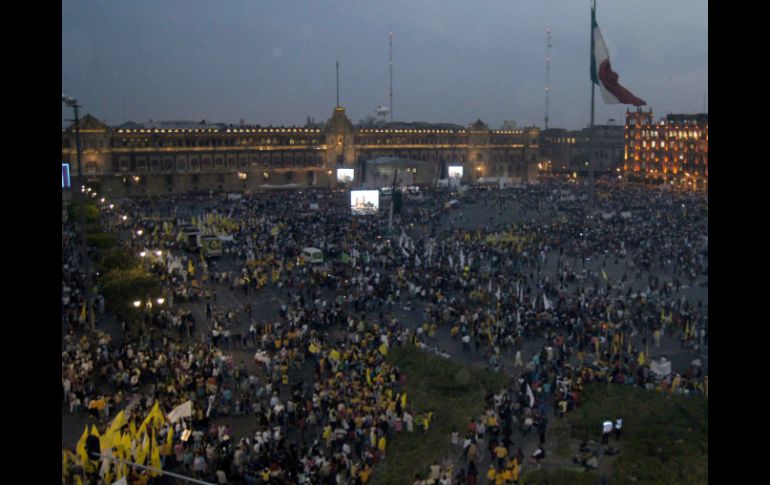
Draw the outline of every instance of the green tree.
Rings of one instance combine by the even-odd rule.
[[[106,250],[115,246],[117,242],[116,236],[112,234],[104,232],[96,232],[98,233],[87,234],[86,239],[88,246],[96,249],[100,251]]]
[[[98,265],[100,273],[106,274],[115,269],[122,269],[124,270],[136,267],[139,263],[136,257],[134,256],[128,251],[120,247],[114,246],[107,249],[101,253]]]
[[[140,267],[126,268],[114,268],[104,275],[102,279],[103,292],[109,308],[116,313],[130,313],[134,311],[133,302],[137,300],[144,301],[149,295],[152,299],[161,295],[161,284],[157,277],[147,272]]]
[[[85,205],[86,211],[85,217],[87,226],[89,224],[94,224],[99,222],[100,211],[98,205],[92,201],[86,201]],[[75,201],[69,205],[68,212],[69,220],[75,222],[80,222],[80,213],[81,201]]]

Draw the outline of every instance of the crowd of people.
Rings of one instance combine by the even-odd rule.
[[[490,483],[516,483],[526,462],[521,445],[514,447],[513,436],[539,436],[535,462],[542,460],[549,412],[557,419],[580,405],[582,386],[591,382],[626,384],[671,392],[708,395],[707,378],[699,361],[708,342],[708,303],[683,297],[684,291],[703,283],[708,270],[707,200],[701,195],[614,184],[600,184],[599,210],[589,212],[573,184],[552,183],[506,190],[427,191],[409,198],[389,233],[387,217],[351,215],[346,192],[321,190],[264,193],[241,197],[193,196],[122,200],[102,215],[102,224],[128,251],[163,251],[147,268],[157,276],[170,300],[161,310],[146,313],[144,326],[119,315],[123,330],[119,336],[100,330],[86,338],[85,276],[72,221],[63,222],[63,303],[62,403],[66,414],[89,414],[96,424],[106,425],[119,410],[129,409],[126,423],[142,420],[156,402],[165,412],[191,400],[193,415],[177,422],[168,447],[161,449],[162,468],[222,483],[366,483],[386,454],[394,432],[426,432],[433,417],[430,409],[414,409],[402,389],[399,370],[384,359],[392,346],[411,345],[466,363],[482,358],[489,369],[509,375],[509,386],[486,397],[486,413],[454,436],[461,468],[435,465],[416,483],[474,483],[485,476]],[[662,376],[649,366],[663,339],[675,337],[693,357],[690,366]],[[227,235],[220,260],[203,259],[180,234],[190,224],[209,234]],[[238,439],[224,421],[250,415],[251,430]],[[321,248],[327,263],[315,266],[301,255],[304,247]],[[105,312],[97,278],[93,291],[98,322]],[[277,318],[260,305],[269,296],[279,302]],[[133,468],[128,483],[153,479]],[[487,472],[478,470],[485,451],[492,458]],[[253,351],[255,367],[238,356]],[[238,300],[221,296],[225,292],[244,295]],[[511,211],[520,215],[512,221],[501,216]],[[78,476],[74,461],[70,477]]]

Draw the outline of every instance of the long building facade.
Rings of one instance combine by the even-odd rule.
[[[396,157],[424,162],[418,170],[429,171],[414,179],[434,181],[444,177],[447,166],[463,166],[463,180],[470,182],[487,178],[504,177],[525,182],[537,177],[540,130],[536,127],[513,130],[492,130],[480,120],[468,126],[422,123],[388,123],[354,126],[342,107],[336,107],[330,119],[324,125],[300,127],[271,127],[180,122],[138,124],[130,123],[112,128],[89,114],[80,120],[81,160],[86,182],[102,193],[118,197],[193,192],[247,192],[278,187],[338,187],[337,169],[346,168],[355,170],[351,186],[358,185],[367,160],[383,157]],[[62,130],[62,162],[70,164],[74,182],[77,176],[75,125]]]
[[[639,109],[635,111],[626,113],[625,137],[624,171],[630,181],[645,181],[649,183],[665,183],[685,189],[699,190],[708,188],[708,114],[670,114],[658,121],[654,121],[652,111],[645,112]]]

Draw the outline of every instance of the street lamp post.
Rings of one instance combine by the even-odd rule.
[[[62,102],[69,107],[73,107],[76,142],[76,155],[78,172],[77,197],[80,201],[80,225],[81,247],[81,259],[86,273],[85,284],[85,294],[87,309],[87,317],[90,323],[90,330],[95,333],[95,320],[93,312],[93,305],[91,293],[91,282],[90,265],[88,261],[86,231],[86,227],[85,208],[86,198],[84,190],[85,184],[84,173],[82,169],[78,109],[80,106],[75,98],[62,94]]]

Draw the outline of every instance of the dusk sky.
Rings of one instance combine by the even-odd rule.
[[[388,33],[394,33],[394,120],[442,122],[469,125],[479,117],[492,128],[499,128],[505,120],[515,120],[519,127],[545,125],[546,28],[552,29],[549,126],[579,130],[590,120],[590,0],[62,0],[62,92],[77,98],[83,110],[114,126],[127,121],[205,120],[213,122],[304,126],[308,115],[320,122],[329,118],[335,105],[335,60],[340,62],[340,101],[354,124],[389,103]],[[597,19],[620,83],[653,108],[656,118],[672,113],[702,113],[708,89],[708,0],[597,0]],[[609,117],[622,122],[626,105],[605,105],[596,89],[596,123],[605,123]],[[72,117],[71,109],[62,107],[62,124]]]

